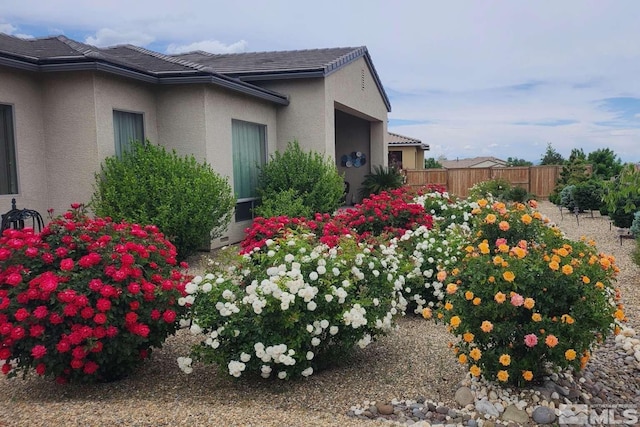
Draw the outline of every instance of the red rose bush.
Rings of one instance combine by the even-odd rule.
[[[39,234],[30,229],[6,230],[0,238],[0,369],[5,375],[13,376],[33,370],[40,375],[53,378],[62,383],[70,381],[89,382],[114,380],[129,374],[147,358],[154,347],[160,347],[168,335],[173,334],[186,308],[178,304],[178,299],[185,296],[184,288],[188,280],[177,268],[176,249],[155,227],[113,222],[108,218],[89,218],[81,205],[74,204],[69,212],[55,219]]]

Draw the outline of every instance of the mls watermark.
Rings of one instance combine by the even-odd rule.
[[[558,424],[563,425],[569,424],[574,425],[620,425],[624,426],[629,425],[637,425],[640,418],[639,405],[633,404],[588,405],[584,404],[559,404],[559,413]]]

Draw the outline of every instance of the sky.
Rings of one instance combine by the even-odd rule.
[[[238,2],[211,0],[154,0],[16,1],[0,0],[0,31],[20,37],[42,37],[62,34],[70,38],[101,47],[128,43],[169,54],[198,50],[220,53],[291,50],[366,45],[393,108],[389,115],[389,131],[419,139],[431,147],[427,157],[452,159],[482,156],[525,159],[538,164],[549,144],[566,159],[573,148],[582,148],[586,154],[605,147],[614,151],[623,162],[640,162],[640,1],[632,0],[393,0],[328,0],[311,2],[303,0],[245,0]]]

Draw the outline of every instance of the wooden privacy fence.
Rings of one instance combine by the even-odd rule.
[[[541,199],[547,198],[553,190],[563,166],[555,165],[549,166],[515,167],[469,168],[410,170],[406,170],[407,184],[413,187],[419,187],[429,184],[439,184],[445,186],[448,192],[460,197],[467,197],[471,187],[477,183],[497,178],[508,180],[512,185],[521,187]]]

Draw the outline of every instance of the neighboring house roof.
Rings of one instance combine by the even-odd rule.
[[[35,39],[24,39],[0,33],[0,65],[40,72],[97,70],[116,74],[150,83],[162,84],[209,83],[283,105],[288,105],[288,96],[241,81],[236,78],[218,73],[202,65],[130,45],[124,45],[107,48],[99,48],[60,36]]]
[[[464,168],[485,167],[506,166],[506,161],[493,157],[476,157],[474,158],[463,159],[449,160],[439,160],[439,162],[443,168],[451,169],[456,168]]]
[[[421,140],[401,135],[389,132],[387,134],[387,142],[389,147],[398,146],[400,147],[405,146],[412,146],[419,147],[424,150],[429,150],[430,146],[427,144],[421,142]]]
[[[390,103],[370,56],[366,47],[351,47],[285,51],[258,52],[227,54],[214,54],[202,51],[197,51],[172,56],[185,60],[210,67],[217,72],[238,78],[244,81],[271,80],[299,78],[325,77],[338,70],[344,66],[362,57],[368,66],[388,111],[391,111]]]

